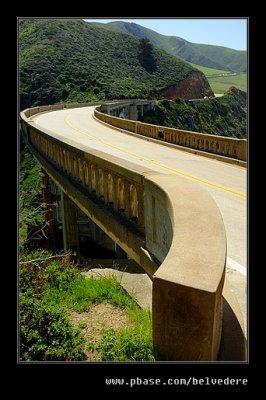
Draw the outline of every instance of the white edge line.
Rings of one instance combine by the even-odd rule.
[[[240,273],[245,276],[247,276],[247,269],[232,259],[228,257],[227,258],[227,266],[233,269],[238,271]]]

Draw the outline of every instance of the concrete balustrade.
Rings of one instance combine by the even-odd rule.
[[[157,257],[163,263],[153,276],[153,333],[155,349],[157,359],[166,360],[215,360],[218,354],[220,342],[222,325],[222,293],[225,273],[226,239],[222,218],[213,199],[201,187],[179,177],[168,175],[155,175],[146,177],[145,187],[146,195],[146,218],[147,246]]]
[[[56,168],[69,175],[70,178],[89,190],[92,194],[96,194],[99,199],[104,199],[107,205],[111,202],[117,212],[125,212],[129,220],[131,219],[131,213],[135,218],[137,215],[137,207],[138,201],[137,196],[143,196],[143,186],[133,181],[127,180],[109,169],[105,169],[99,166],[101,160],[96,164],[94,160],[89,160],[89,155],[83,156],[68,146],[64,150],[65,157],[61,157],[62,149],[54,139],[44,136],[42,132],[36,132],[36,129],[30,128],[30,142],[41,154],[52,162]],[[142,203],[141,198],[138,202]],[[136,217],[133,221],[137,221]]]
[[[201,152],[209,153],[213,155],[222,156],[224,159],[229,158],[239,160],[240,165],[245,165],[247,158],[247,150],[246,146],[247,142],[245,139],[238,139],[201,133],[183,130],[161,126],[149,124],[116,117],[101,112],[103,106],[99,106],[95,110],[94,114],[97,119],[120,129],[135,133],[136,134],[175,145],[180,146]]]
[[[222,291],[224,282],[226,255],[226,240],[223,222],[219,210],[209,194],[198,185],[181,177],[157,173],[149,169],[87,147],[75,142],[64,142],[63,138],[43,128],[39,129],[29,119],[35,111],[40,112],[40,106],[37,110],[26,110],[21,113],[21,123],[23,135],[29,148],[45,170],[64,193],[65,211],[70,210],[71,216],[68,222],[65,214],[65,224],[74,225],[73,208],[68,201],[73,202],[142,267],[153,281],[153,302],[152,311],[154,348],[157,359],[162,360],[191,361],[216,360],[220,345],[222,321]],[[67,228],[68,236],[67,247],[75,245],[76,230],[73,226]],[[158,133],[162,127],[147,126],[150,134]],[[96,112],[97,117],[110,122],[109,115]],[[169,140],[177,137],[173,132],[163,128]],[[122,120],[121,124],[125,122],[136,129],[136,122]],[[192,134],[191,139],[196,139]]]

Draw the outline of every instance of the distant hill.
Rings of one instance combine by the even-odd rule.
[[[199,132],[230,137],[242,138],[246,138],[246,93],[231,86],[224,96],[217,98],[203,100],[196,104],[179,99],[173,101],[165,100],[159,101],[153,110],[144,114],[143,121],[148,123]]]
[[[135,23],[131,23],[119,21],[115,21],[106,24],[98,23],[93,23],[106,29],[119,32],[140,38],[145,38],[149,39],[151,43],[172,54],[192,63],[207,67],[214,68],[221,70],[228,70],[236,72],[246,72],[247,68],[246,51],[242,51],[231,49],[226,47],[211,45],[191,43],[177,36],[165,36]]]
[[[201,82],[199,90],[196,85],[193,86],[193,96],[201,96],[205,93],[211,93],[211,89],[204,75],[194,67],[187,63],[150,44],[147,40],[143,40],[119,33],[105,30],[81,20],[51,19],[21,19],[19,35],[20,63],[20,90],[21,108],[64,101],[68,102],[75,101],[81,102],[111,99],[142,97],[159,97],[162,91],[176,84],[184,79],[188,81],[191,74],[198,76]]]

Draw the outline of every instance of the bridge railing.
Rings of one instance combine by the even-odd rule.
[[[200,151],[235,159],[242,161],[247,161],[247,155],[246,140],[213,135],[178,129],[144,123],[116,117],[100,112],[102,107],[98,106],[94,113],[95,117],[100,120],[113,126],[130,131],[143,136],[162,141],[187,148],[193,149],[196,151]]]
[[[224,282],[226,255],[226,240],[223,222],[218,208],[210,195],[198,185],[181,177],[157,173],[151,170],[92,149],[69,139],[65,139],[44,128],[39,128],[28,117],[45,109],[39,107],[31,110],[26,110],[21,113],[21,127],[27,145],[46,171],[66,194],[72,200],[137,262],[143,267],[153,281],[153,300],[152,311],[154,347],[157,359],[183,361],[216,360],[219,349],[222,323],[222,290]],[[52,105],[49,110],[57,110]]]

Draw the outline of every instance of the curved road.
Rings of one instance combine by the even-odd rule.
[[[85,107],[81,108],[71,109],[49,112],[35,115],[31,119],[36,125],[48,129],[62,137],[62,141],[73,140],[77,143],[76,148],[81,144],[89,149],[93,148],[150,168],[155,171],[180,175],[201,185],[212,195],[220,210],[224,221],[227,237],[227,265],[244,275],[246,271],[247,231],[246,198],[246,169],[242,167],[225,163],[151,142],[128,135],[110,127],[110,128],[95,120],[93,114],[95,107]]]

